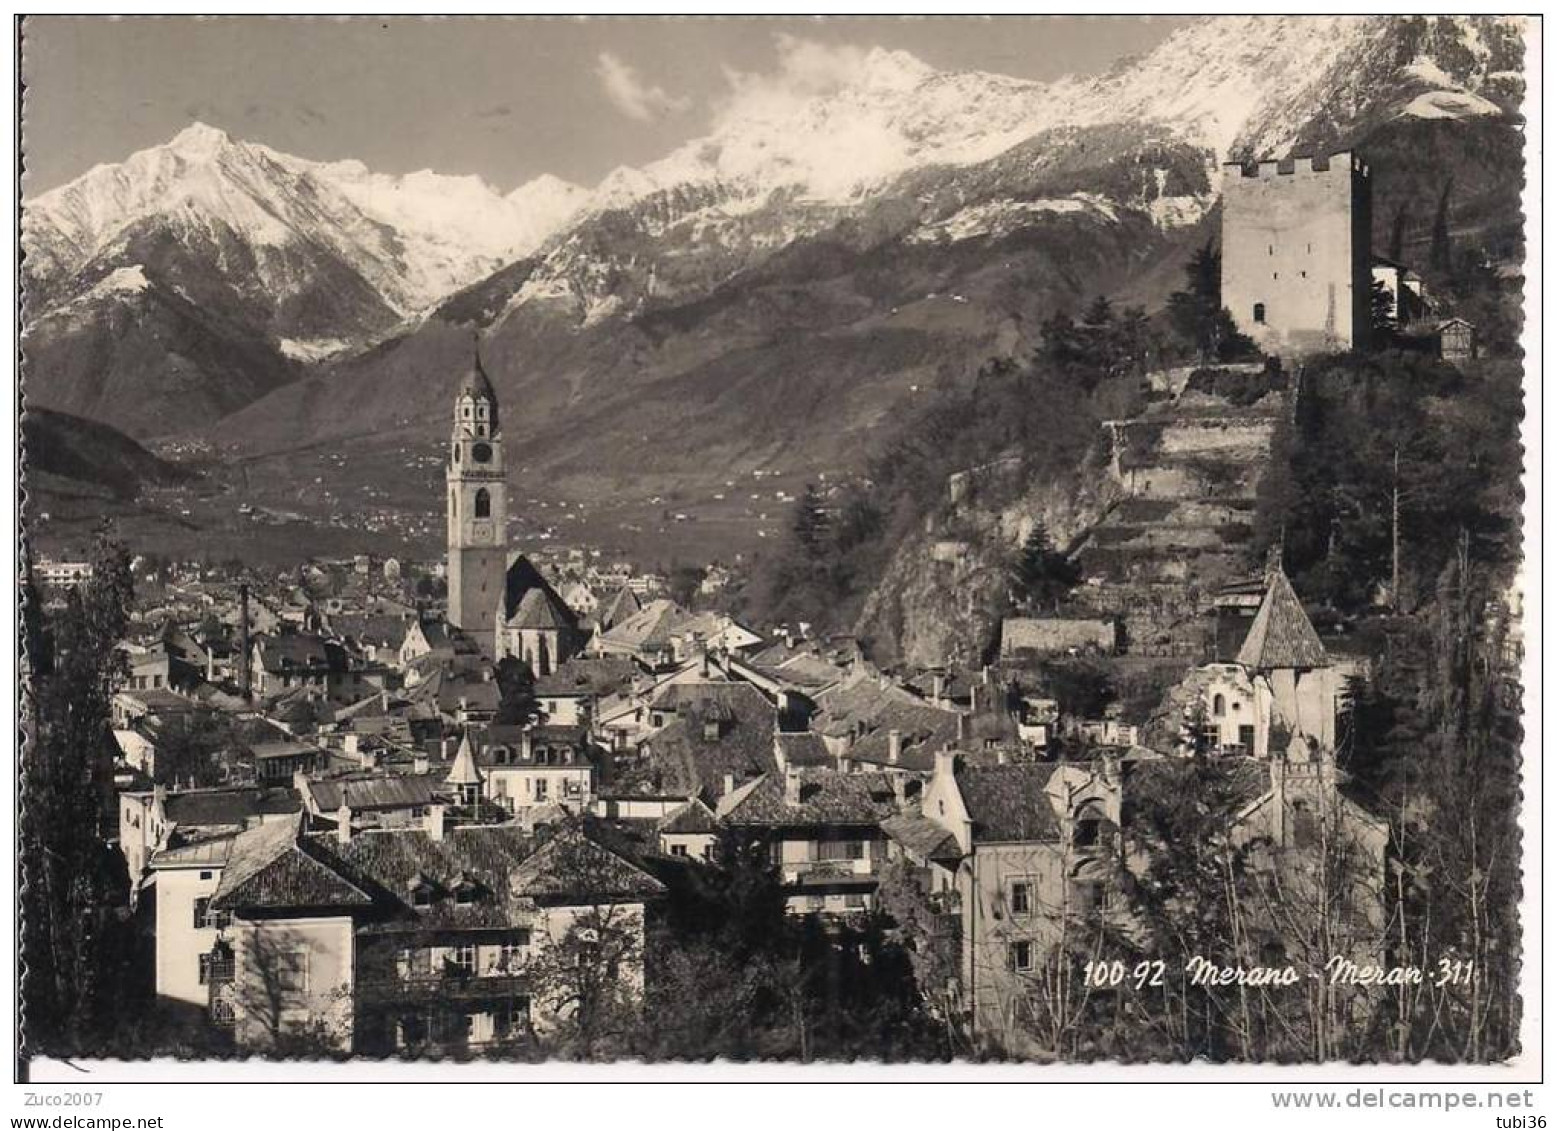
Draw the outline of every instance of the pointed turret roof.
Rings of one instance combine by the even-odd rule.
[[[468,396],[484,399],[491,405],[491,426],[494,433],[499,429],[498,402],[494,387],[481,362],[478,343],[472,353],[471,362],[460,384],[456,399]]]
[[[1277,565],[1268,572],[1266,592],[1237,657],[1237,662],[1256,671],[1283,668],[1309,669],[1327,666],[1330,660],[1325,649],[1283,570]]]
[[[454,760],[449,773],[445,780],[448,785],[456,787],[468,785],[480,785],[483,779],[477,766],[468,731],[462,737]]]

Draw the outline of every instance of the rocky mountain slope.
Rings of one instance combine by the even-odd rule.
[[[1380,131],[1509,126],[1520,95],[1518,25],[1501,20],[1307,17],[1206,19],[1100,77],[1041,84],[988,74],[939,72],[903,52],[869,51],[831,70],[788,59],[806,85],[736,75],[731,99],[707,135],[642,168],[616,170],[588,195],[548,182],[521,211],[536,222],[524,231],[493,221],[512,242],[483,244],[453,221],[480,208],[429,205],[466,198],[441,183],[402,177],[396,189],[354,164],[314,165],[195,129],[145,165],[136,182],[182,184],[198,167],[222,174],[135,221],[117,222],[156,194],[129,188],[64,190],[33,205],[51,224],[30,226],[38,314],[28,341],[34,397],[140,430],[168,425],[211,432],[211,416],[235,409],[216,435],[253,453],[441,435],[448,391],[479,337],[526,474],[549,489],[582,494],[657,489],[666,482],[709,480],[774,465],[809,473],[852,469],[900,409],[937,381],[962,381],[990,356],[1023,352],[1041,318],[1099,292],[1154,306],[1173,287],[1186,249],[1213,234],[1218,164],[1226,157],[1328,147]],[[242,341],[242,382],[184,416],[145,419],[106,383],[158,401],[158,385],[224,384],[227,372],[149,346],[110,380],[82,372],[143,326],[118,288],[105,300],[118,314],[48,319],[104,279],[138,265],[149,282],[136,304],[187,293]],[[369,340],[378,344],[305,370],[298,361]],[[443,286],[469,284],[406,323],[400,319]],[[299,243],[285,234],[309,224],[318,237]]]

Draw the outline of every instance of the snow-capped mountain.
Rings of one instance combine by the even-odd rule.
[[[498,385],[531,397],[530,424],[584,405],[597,416],[620,394],[642,409],[641,388],[661,379],[733,389],[772,360],[743,350],[800,348],[792,363],[810,371],[852,334],[867,335],[817,401],[857,395],[842,382],[898,389],[1020,345],[1019,323],[1090,288],[1159,299],[1176,255],[1216,204],[1217,165],[1230,157],[1322,150],[1410,127],[1505,122],[1518,112],[1523,62],[1518,20],[1448,17],[1237,17],[1200,20],[1102,76],[1040,83],[978,72],[941,72],[905,52],[784,42],[775,74],[734,75],[705,135],[640,168],[618,168],[590,192],[545,176],[504,196],[474,177],[377,174],[356,161],[309,162],[202,127],[28,202],[24,222],[31,351],[61,350],[63,409],[109,419],[128,410],[99,374],[73,375],[74,359],[107,357],[137,311],[201,322],[201,336],[236,335],[275,353],[241,389],[212,400],[212,412],[261,390],[244,428],[280,438],[394,422],[440,410],[430,372],[469,348],[469,327],[485,330]],[[876,395],[862,393],[857,415],[822,413],[817,427],[835,432],[886,411]],[[162,368],[195,377],[155,359],[160,334],[143,334],[146,372],[130,383],[154,391]],[[266,392],[328,361],[326,375]],[[1457,192],[1497,186],[1462,173]],[[963,305],[953,318],[941,309],[952,294]]]
[[[394,312],[408,316],[533,249],[572,215],[583,198],[583,190],[546,176],[503,196],[479,178],[444,176],[428,171],[399,176],[372,173],[358,161],[314,163],[231,137],[220,130],[196,122],[164,145],[136,153],[121,164],[98,167],[72,182],[26,203],[23,242],[30,276],[49,294],[63,279],[89,272],[94,262],[112,259],[146,225],[160,226],[188,248],[236,246],[262,289],[282,304],[308,282],[297,273],[298,260],[321,250],[364,279]],[[239,267],[231,258],[218,257],[217,270]]]

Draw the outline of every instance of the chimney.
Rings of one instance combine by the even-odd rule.
[[[430,769],[430,764],[428,755],[423,751],[419,751],[414,755],[413,762],[413,772],[418,775],[423,775],[428,773]]]
[[[448,761],[451,756],[452,737],[446,734],[440,737],[440,761]]]
[[[934,778],[950,777],[955,774],[956,760],[956,752],[951,750],[942,750],[935,753]]]
[[[945,677],[940,673],[935,673],[932,678],[932,687],[931,700],[933,705],[939,707],[943,704],[945,696]]]
[[[896,805],[900,808],[906,804],[907,797],[906,792],[907,779],[905,775],[899,774],[890,775]]]
[[[970,714],[977,714],[979,709],[980,689],[979,684],[975,683],[970,685],[969,691],[970,697]]]
[[[900,762],[902,751],[902,739],[901,732],[897,729],[891,729],[888,733],[888,759],[890,764],[896,765]]]
[[[968,715],[959,712],[956,716],[956,739],[959,745],[966,742],[968,735]]]
[[[790,767],[785,771],[784,782],[785,805],[790,806],[797,806],[801,805],[802,779],[800,770],[796,767]]]
[[[337,834],[337,842],[342,845],[350,844],[352,837],[352,811],[344,799],[336,812]]]
[[[446,827],[446,815],[445,806],[441,804],[435,804],[429,807],[426,827],[431,841],[440,842],[445,839]]]
[[[723,775],[723,787],[722,796],[727,796],[733,793],[736,787],[736,781],[734,773],[727,773]]]
[[[533,732],[530,727],[526,727],[521,731],[520,746],[521,761],[527,764],[533,760]]]

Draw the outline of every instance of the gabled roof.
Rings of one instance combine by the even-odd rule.
[[[566,830],[555,835],[515,870],[509,878],[510,890],[517,896],[546,901],[576,901],[640,899],[653,897],[664,891],[664,885],[636,865],[575,830]]]
[[[510,563],[506,574],[502,613],[505,623],[514,628],[573,629],[577,628],[577,618],[529,559],[521,553]]]
[[[690,834],[711,833],[717,830],[717,820],[712,810],[700,799],[694,798],[685,805],[674,811],[661,820],[656,828],[658,832],[672,834]]]
[[[720,805],[721,817],[732,825],[782,827],[823,825],[876,826],[895,811],[895,795],[887,775],[870,773],[848,774],[828,769],[801,770],[799,804],[788,804],[785,775],[771,772],[730,796],[731,805]]]
[[[956,839],[950,831],[924,816],[917,804],[902,812],[893,815],[882,822],[881,829],[888,837],[924,860],[958,855]]]
[[[300,836],[301,814],[297,817],[266,824],[238,835],[212,901],[214,907],[238,909],[337,909],[343,911],[371,906],[371,897],[305,848]]]
[[[958,767],[956,782],[973,825],[974,840],[980,842],[1052,842],[1059,838],[1059,821],[1045,789],[1056,768],[1053,764],[1021,763],[965,769]]]
[[[1329,659],[1324,647],[1283,571],[1279,567],[1271,571],[1266,593],[1237,657],[1237,662],[1256,670],[1287,668],[1309,669],[1328,666]]]
[[[622,586],[609,601],[604,603],[595,618],[597,624],[604,630],[608,630],[640,611],[643,604],[629,586]]]

